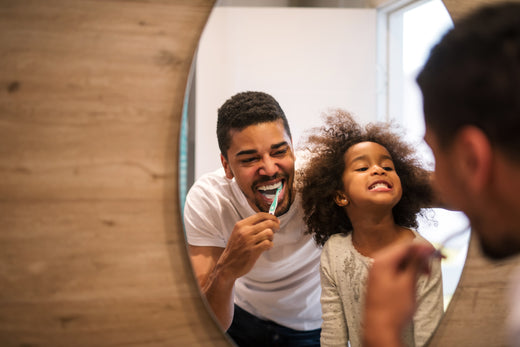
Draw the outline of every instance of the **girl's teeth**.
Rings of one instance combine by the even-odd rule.
[[[371,190],[382,187],[387,188],[387,185],[383,183],[378,183],[374,185],[370,188]]]

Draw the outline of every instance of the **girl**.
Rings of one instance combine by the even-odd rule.
[[[325,118],[326,126],[315,130],[309,137],[307,147],[311,156],[305,168],[301,172],[303,205],[308,231],[323,248],[320,267],[322,291],[321,298],[323,321],[321,336],[321,346],[346,346],[349,341],[352,347],[361,346],[362,313],[364,302],[365,285],[372,254],[391,244],[410,242],[428,242],[413,229],[417,227],[417,215],[421,213],[421,207],[430,206],[433,200],[433,194],[429,182],[429,173],[421,168],[410,147],[401,141],[400,137],[390,131],[388,124],[372,125],[363,128],[345,111],[337,110]],[[436,259],[432,261],[431,274],[422,276],[417,281],[418,307],[412,324],[406,328],[403,338],[409,346],[421,346],[425,344],[437,325],[443,313],[443,299],[440,260]]]

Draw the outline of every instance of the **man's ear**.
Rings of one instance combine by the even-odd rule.
[[[226,174],[226,176],[228,179],[232,179],[234,176],[234,175],[230,167],[228,162],[222,154],[220,154],[221,162]]]
[[[481,192],[490,181],[492,172],[492,159],[493,153],[491,144],[485,133],[477,127],[473,126],[465,126],[456,135],[454,143],[455,158],[458,165],[457,170],[460,174],[459,178],[467,182],[467,186],[476,193]]]
[[[341,207],[347,206],[349,202],[347,197],[346,196],[343,192],[338,191],[335,196],[334,200],[337,205]]]

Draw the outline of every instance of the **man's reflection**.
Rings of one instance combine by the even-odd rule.
[[[242,92],[227,100],[218,112],[217,133],[223,169],[205,175],[197,181],[188,193],[184,213],[184,219],[191,260],[202,292],[223,329],[241,346],[319,346],[321,320],[319,263],[321,250],[306,231],[300,197],[294,186],[295,159],[289,125],[282,109],[273,97],[261,92]],[[280,184],[279,202],[274,215],[267,213]]]

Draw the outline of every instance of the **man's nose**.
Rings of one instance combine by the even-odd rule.
[[[262,165],[259,171],[260,175],[270,176],[274,176],[277,172],[278,171],[278,167],[277,162],[273,158],[267,157],[262,160]]]

